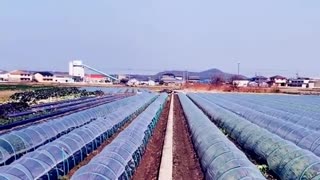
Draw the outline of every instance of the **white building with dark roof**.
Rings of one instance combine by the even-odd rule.
[[[188,76],[188,80],[187,78],[188,82],[194,83],[196,83],[200,82],[200,77],[198,76]]]
[[[9,75],[7,71],[1,70],[0,71],[0,82],[4,82],[8,81],[9,77]]]
[[[277,87],[283,87],[287,86],[287,78],[283,76],[277,75],[275,76],[273,76],[269,78],[271,80],[268,82],[270,86]]]
[[[46,82],[50,83],[53,82],[54,78],[54,75],[50,72],[36,72],[33,76],[35,81],[40,82]]]
[[[290,87],[298,87],[305,88],[309,88],[309,86],[310,78],[309,78],[297,77],[299,78],[294,78],[288,79],[288,84],[286,84]]]

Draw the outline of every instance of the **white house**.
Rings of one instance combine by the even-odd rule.
[[[140,83],[137,79],[133,78],[134,79],[130,79],[127,83],[128,86],[138,86]]]
[[[151,80],[149,80],[148,83],[149,86],[155,86],[156,85],[155,81]]]
[[[53,81],[56,83],[74,83],[74,81],[73,76],[67,75],[55,75]]]
[[[32,73],[28,71],[18,70],[13,70],[15,71],[11,71],[8,75],[8,80],[12,82],[31,82],[33,79]]]
[[[251,81],[247,80],[243,79],[245,80],[233,80],[233,82],[232,82],[234,86],[241,87],[248,87],[249,86],[249,82]]]
[[[309,79],[308,88],[320,88],[320,79],[318,78],[314,78],[310,80]]]
[[[53,82],[54,78],[54,75],[52,73],[48,72],[37,72],[33,75],[33,79],[37,81],[37,82],[48,83],[49,83]]]
[[[9,76],[8,72],[4,71],[0,71],[0,82],[4,82],[8,81],[9,77]]]
[[[281,87],[287,86],[287,78],[282,76],[277,75],[275,76],[270,77],[270,81],[269,82],[270,86]]]
[[[181,76],[177,76],[174,78],[180,81],[184,80],[183,79],[183,77]]]
[[[302,78],[300,77],[296,79],[289,79],[288,82],[287,86],[292,87],[298,87],[305,88],[309,88],[309,86],[310,78]]]

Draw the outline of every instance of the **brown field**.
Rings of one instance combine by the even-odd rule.
[[[0,91],[0,104],[6,102],[8,99],[9,101],[10,96],[19,91],[11,90],[6,90],[4,91]]]

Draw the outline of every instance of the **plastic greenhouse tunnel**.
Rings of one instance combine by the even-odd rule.
[[[297,146],[291,142],[284,139],[253,123],[233,112],[228,110],[212,101],[195,94],[187,94],[219,127],[225,129],[227,133],[229,133],[231,138],[238,142],[245,149],[251,151],[266,161],[270,169],[278,175],[278,177],[284,180],[291,179],[319,179],[320,165],[320,159],[314,154]]]
[[[100,146],[103,142],[114,134],[127,122],[134,117],[139,114],[151,103],[158,97],[154,94],[145,93],[137,96],[136,100],[131,103],[127,102],[126,106],[119,108],[106,108],[100,107],[98,115],[101,117],[85,125],[75,129],[68,133],[36,149],[35,151],[27,153],[20,158],[9,165],[0,167],[0,179],[22,179],[26,180],[41,179],[58,179],[58,177],[66,175],[69,171],[83,160],[89,154]],[[104,112],[99,112],[104,110]]]
[[[50,121],[37,124],[26,127],[18,130],[12,131],[6,134],[0,135],[0,164],[9,164],[13,161],[19,158],[23,153],[35,150],[40,146],[45,144],[63,135],[68,133],[74,129],[78,128],[98,119],[98,118],[102,118],[113,110],[118,109],[126,105],[140,101],[141,97],[137,95],[129,97],[93,108],[85,110],[62,117],[54,119]]]
[[[199,157],[201,165],[207,179],[219,180],[238,179],[266,179],[260,172],[255,165],[250,162],[244,153],[235,146],[208,118],[187,96],[183,94],[179,94],[179,98],[186,116],[192,136],[192,140],[196,151]]]
[[[167,94],[163,94],[156,100],[143,112],[124,130],[108,145],[103,149],[101,153],[96,156],[86,165],[82,167],[72,176],[71,180],[91,180],[120,179],[130,179],[132,176],[136,168],[139,164],[149,139],[157,123],[164,105],[165,101],[167,98]]]
[[[289,141],[304,149],[308,150],[312,152],[318,156],[320,156],[320,134],[317,129],[319,125],[318,120],[308,120],[308,118],[293,118],[289,120],[288,119],[275,117],[280,115],[266,108],[261,108],[260,112],[258,111],[259,107],[253,108],[253,106],[246,107],[242,104],[247,104],[246,102],[242,102],[241,105],[234,103],[230,100],[224,96],[218,95],[205,95],[199,95],[203,98],[215,103],[220,106],[232,112],[261,127],[280,137]],[[265,111],[269,112],[268,114],[264,113]]]

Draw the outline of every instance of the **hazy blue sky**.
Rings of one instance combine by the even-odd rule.
[[[320,0],[314,0],[156,0],[97,0],[93,1],[83,0],[1,0],[0,5],[0,69],[22,69],[67,70],[68,61],[72,59],[80,59],[90,65],[105,71],[114,72],[120,71],[152,73],[159,70],[180,69],[197,71],[212,68],[218,68],[227,72],[237,73],[237,62],[241,62],[241,73],[252,76],[256,72],[262,75],[271,75],[275,74],[293,75],[298,71],[301,75],[320,76]]]

